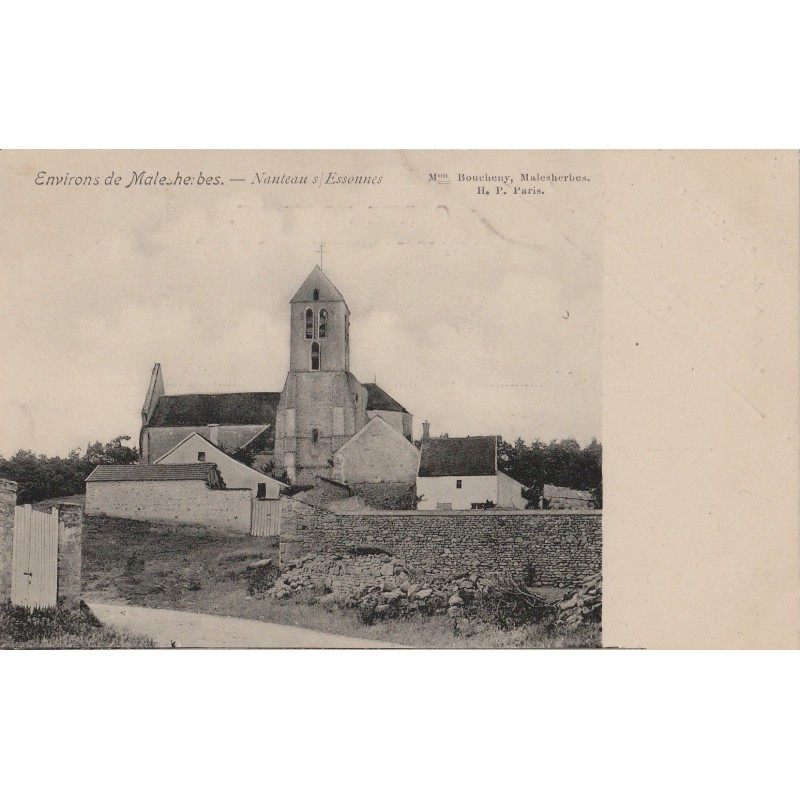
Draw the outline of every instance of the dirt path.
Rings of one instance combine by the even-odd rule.
[[[199,613],[90,602],[90,609],[102,623],[152,638],[158,647],[170,647],[173,640],[183,648],[397,648],[395,644],[343,636],[280,624]]]

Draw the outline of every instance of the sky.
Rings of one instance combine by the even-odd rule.
[[[432,435],[501,435],[507,439],[601,438],[602,173],[592,153],[320,151],[142,151],[0,151],[0,249],[3,278],[0,325],[5,345],[5,376],[0,386],[0,454],[7,456],[23,448],[53,456],[122,434],[138,439],[140,413],[153,363],[161,362],[167,393],[281,391],[288,370],[289,300],[319,259],[320,242],[324,242],[323,269],[345,298],[351,311],[351,370],[361,382],[376,381],[414,415],[415,437],[428,418]],[[217,185],[127,186],[134,171],[166,177],[220,177]],[[588,182],[521,182],[522,173],[586,175]],[[37,177],[98,177],[99,185],[36,185]],[[309,177],[306,184],[258,184],[260,175]],[[326,183],[330,174],[382,179],[355,185]],[[514,194],[514,188],[540,187],[544,194]],[[112,172],[120,183],[105,185]]]

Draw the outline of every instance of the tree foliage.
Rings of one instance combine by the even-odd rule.
[[[597,497],[598,507],[602,507],[602,445],[595,439],[582,448],[575,439],[552,440],[548,444],[537,439],[528,445],[519,437],[513,444],[501,440],[498,447],[498,466],[506,473],[531,489],[527,496],[531,506],[537,506],[545,483],[574,489],[593,491]]]
[[[0,477],[18,482],[18,502],[23,504],[36,502],[47,499],[84,493],[84,480],[98,464],[130,464],[139,461],[137,448],[128,446],[124,443],[130,440],[130,436],[119,436],[104,445],[98,441],[88,445],[83,456],[78,449],[71,451],[67,457],[37,455],[29,450],[20,450],[9,458],[0,457]]]

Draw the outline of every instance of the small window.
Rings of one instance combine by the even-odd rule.
[[[317,428],[312,429],[312,442],[316,444],[318,442],[319,436],[319,432]]]
[[[321,361],[320,356],[320,348],[318,342],[313,342],[311,350],[311,368],[314,372],[320,370],[320,365]]]
[[[313,291],[313,300],[318,302],[319,298],[319,289],[315,288]]]
[[[326,338],[327,324],[328,317],[328,313],[326,309],[321,309],[319,313],[319,317],[318,338]]]
[[[312,309],[307,309],[305,315],[305,339],[313,339],[314,315]]]
[[[266,483],[257,483],[257,499],[266,499]]]
[[[462,487],[462,480],[460,479],[459,478],[456,482],[456,487],[457,489],[461,489]]]
[[[203,451],[199,451],[197,454],[197,460],[203,463],[206,459],[206,453]]]

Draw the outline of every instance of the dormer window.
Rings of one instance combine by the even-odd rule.
[[[314,317],[313,312],[310,308],[306,310],[305,317],[305,339],[313,339]]]
[[[318,338],[326,338],[327,324],[328,317],[328,313],[326,309],[321,309],[319,313],[319,317]]]
[[[311,367],[312,371],[316,371],[320,370],[320,348],[318,342],[313,342],[311,349]]]
[[[319,289],[315,288],[313,291],[313,300],[318,302],[319,298]]]

